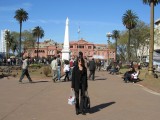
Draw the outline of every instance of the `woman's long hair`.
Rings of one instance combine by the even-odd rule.
[[[81,56],[80,58],[79,56],[78,61],[80,60],[83,68],[85,68],[85,62],[83,58]]]

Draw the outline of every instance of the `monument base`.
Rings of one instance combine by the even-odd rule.
[[[69,60],[70,58],[70,50],[64,50],[63,48],[62,53],[62,60]]]

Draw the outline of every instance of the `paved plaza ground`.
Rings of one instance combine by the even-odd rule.
[[[85,115],[76,115],[75,113],[74,106],[68,105],[67,100],[69,96],[71,83],[67,82],[53,83],[50,78],[46,79],[33,79],[35,83],[28,83],[26,77],[23,81],[23,84],[18,83],[18,78],[6,78],[0,79],[0,120],[159,120],[160,116],[160,94],[156,93],[136,84],[132,83],[124,83],[122,79],[119,75],[111,75],[103,71],[101,72],[96,72],[96,76],[95,81],[89,81],[89,93],[91,100],[91,107],[90,112]]]

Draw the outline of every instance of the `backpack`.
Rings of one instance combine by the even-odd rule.
[[[83,106],[85,110],[89,110],[90,108],[91,103],[90,102],[90,98],[88,94],[88,91],[86,91],[86,96],[85,94]]]
[[[58,64],[56,65],[61,66],[61,62],[59,58],[57,61]]]
[[[74,64],[72,60],[70,62],[70,67],[71,67],[75,66],[72,64]]]

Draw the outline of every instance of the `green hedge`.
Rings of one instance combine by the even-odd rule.
[[[30,64],[29,66],[32,68],[41,68],[43,66],[40,64]]]

